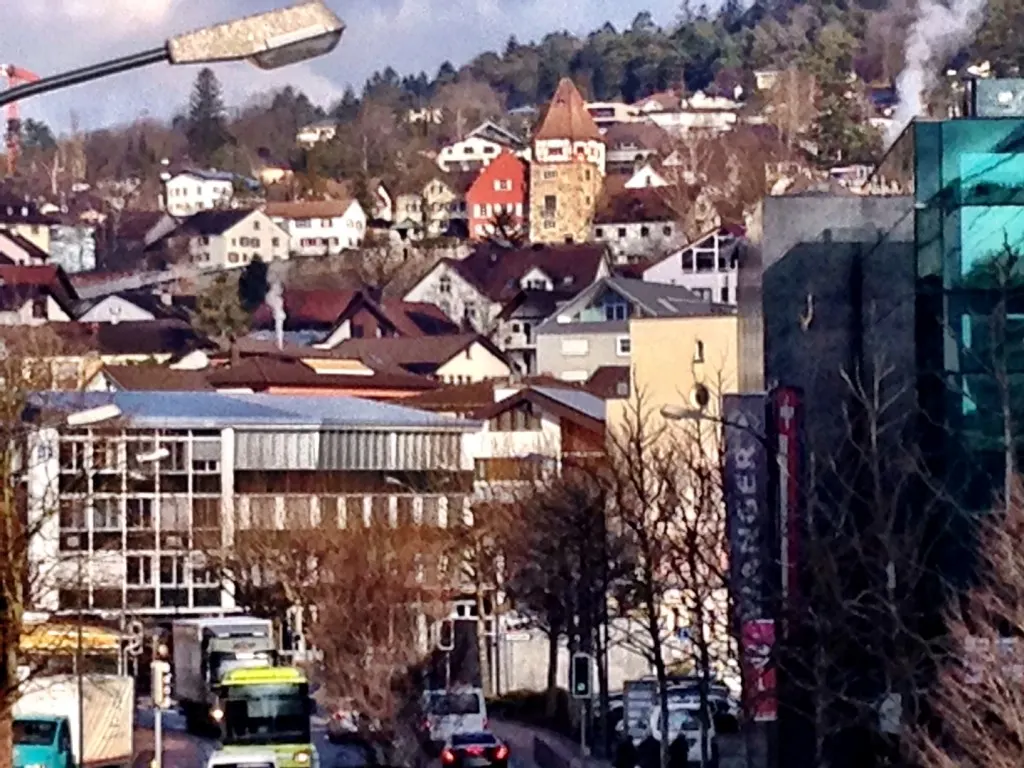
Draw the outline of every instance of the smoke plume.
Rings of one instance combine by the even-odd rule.
[[[972,40],[983,20],[987,0],[953,0],[948,6],[937,0],[919,0],[916,16],[906,41],[904,68],[897,78],[896,87],[898,103],[893,115],[893,121],[887,133],[887,146],[891,146],[914,117],[922,115],[925,110],[925,99],[937,81],[937,70],[945,66],[947,59]]]
[[[287,316],[285,311],[283,285],[277,269],[278,263],[273,261],[269,267],[267,274],[268,289],[265,301],[272,311],[274,318],[277,348],[283,350],[284,340],[284,327]]]

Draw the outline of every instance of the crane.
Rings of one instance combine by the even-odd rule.
[[[15,172],[20,151],[20,135],[21,127],[20,114],[17,101],[6,106],[6,143],[7,171],[9,175]],[[0,65],[0,85],[5,79],[7,89],[39,80],[39,76],[29,71],[14,65]]]

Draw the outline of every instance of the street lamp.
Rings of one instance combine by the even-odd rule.
[[[274,69],[327,54],[339,44],[346,25],[320,0],[312,0],[287,8],[274,10],[178,35],[169,39],[161,46],[87,67],[48,77],[0,92],[0,106],[44,93],[65,88],[149,65],[166,62],[175,65],[192,65],[247,60],[262,69]]]

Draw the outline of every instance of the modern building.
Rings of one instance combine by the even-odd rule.
[[[533,136],[533,159],[530,169],[530,237],[532,241],[544,243],[582,242],[588,240],[605,172],[605,146],[601,134],[577,88],[569,78],[562,78]]]
[[[645,282],[679,285],[687,288],[706,300],[735,305],[738,301],[737,290],[739,263],[743,235],[739,229],[725,227],[710,232],[655,262],[644,270],[643,277]]]
[[[354,399],[195,392],[117,392],[72,394],[41,400],[44,411],[96,413],[111,405],[115,420],[78,429],[42,427],[31,435],[31,455],[41,457],[27,472],[28,519],[41,529],[31,543],[30,559],[35,572],[49,575],[30,607],[47,611],[84,610],[113,617],[130,614],[154,619],[237,611],[233,587],[215,566],[216,555],[248,532],[377,524],[445,525],[455,515],[462,515],[472,489],[472,460],[464,446],[467,434],[480,429],[477,423],[392,405]],[[414,486],[445,491],[412,492]]]
[[[287,231],[290,239],[289,251],[292,255],[305,256],[327,256],[358,247],[365,237],[367,228],[367,214],[356,199],[347,198],[335,200],[268,203],[263,210],[277,225]]]
[[[527,164],[504,148],[495,159],[483,169],[473,181],[465,195],[468,218],[468,231],[471,239],[478,240],[502,234],[512,237],[525,234],[529,215],[528,193],[529,189],[529,172]],[[498,224],[505,232],[497,232]]]
[[[702,300],[684,287],[648,283],[638,280],[615,277],[606,277],[599,280],[564,305],[536,328],[537,370],[540,374],[554,376],[567,381],[586,382],[598,368],[609,366],[629,366],[633,352],[629,329],[632,319],[726,314],[733,314],[733,309]]]
[[[164,192],[163,207],[171,215],[177,217],[187,217],[201,211],[228,207],[234,194],[234,175],[227,172],[192,170],[174,174],[164,182]]]

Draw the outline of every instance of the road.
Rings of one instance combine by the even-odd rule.
[[[164,712],[163,721],[163,768],[202,768],[210,755],[217,747],[214,741],[193,736],[186,732],[184,718],[176,712]],[[321,768],[363,768],[369,764],[365,750],[353,745],[334,745],[327,741],[324,718],[315,715],[313,719],[314,739],[320,758]],[[153,716],[150,710],[139,710],[137,721],[135,757],[133,768],[148,768],[153,758]],[[510,768],[534,768],[529,755],[514,749],[510,761]],[[428,768],[437,768],[438,762],[427,763]]]

